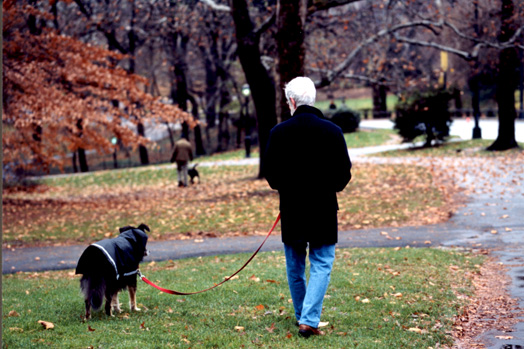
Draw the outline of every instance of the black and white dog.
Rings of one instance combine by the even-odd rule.
[[[147,225],[142,224],[137,228],[131,226],[121,227],[119,237],[103,240],[92,244],[84,251],[79,260],[76,269],[76,274],[82,274],[80,285],[85,301],[85,318],[89,319],[91,315],[91,307],[95,310],[100,309],[105,298],[105,311],[107,315],[112,316],[112,310],[121,312],[118,299],[118,294],[121,290],[128,289],[130,300],[130,310],[140,311],[136,304],[137,272],[139,264],[148,253],[146,246],[148,237],[145,231],[151,231]]]

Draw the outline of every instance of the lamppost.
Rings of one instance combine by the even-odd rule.
[[[246,154],[246,158],[250,158],[251,138],[251,128],[250,123],[249,110],[248,106],[250,93],[251,93],[250,88],[248,84],[244,84],[241,89],[241,94],[245,97],[243,111],[240,116],[244,119],[241,122],[245,129],[245,139],[244,139]]]
[[[116,137],[112,137],[111,140],[112,145],[114,146],[114,150],[113,157],[114,167],[115,169],[118,168],[117,154],[117,150],[118,138]]]

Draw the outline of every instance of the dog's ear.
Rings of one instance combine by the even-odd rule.
[[[122,227],[119,229],[120,233],[122,233],[128,230],[135,229],[136,229],[135,227],[131,226],[124,226],[126,227]]]
[[[141,223],[138,228],[139,230],[150,232],[150,228],[146,225],[147,224]]]

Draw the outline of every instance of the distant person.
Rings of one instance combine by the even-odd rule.
[[[330,111],[331,110],[333,110],[337,109],[337,107],[334,101],[332,99],[329,106]]]
[[[189,141],[184,137],[176,142],[174,148],[170,163],[176,162],[177,166],[178,182],[179,187],[188,187],[188,163],[193,160],[193,156],[192,147]]]
[[[319,328],[323,300],[328,286],[335,255],[335,245],[338,241],[337,211],[338,206],[336,193],[343,190],[351,178],[351,163],[342,130],[330,121],[325,120],[321,111],[313,107],[316,95],[314,83],[308,77],[296,77],[285,86],[285,94],[292,117],[276,126],[271,130],[265,154],[264,173],[269,185],[279,191],[282,235],[285,251],[287,276],[300,335],[307,338],[312,335],[323,335]],[[309,245],[310,276],[307,285],[305,270],[308,245]]]

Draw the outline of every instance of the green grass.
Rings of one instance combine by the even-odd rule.
[[[381,129],[377,129],[375,130],[361,130],[357,132],[344,134],[345,138],[348,148],[360,148],[364,147],[377,146],[385,144],[390,141],[395,137],[397,133],[393,130]]]
[[[352,110],[359,111],[363,109],[373,109],[373,102],[371,96],[370,98],[348,99],[344,100],[344,106]],[[398,97],[392,95],[388,95],[386,102],[389,110],[393,110],[393,109],[397,102]],[[314,106],[323,111],[328,109],[330,104],[331,100],[327,100],[323,101],[317,101]],[[339,99],[335,100],[335,104],[340,108],[342,103]]]
[[[476,271],[482,260],[472,255],[432,249],[338,249],[330,285],[324,304],[322,320],[331,323],[325,330],[328,335],[305,340],[298,337],[285,274],[284,256],[282,252],[260,253],[239,276],[214,290],[193,296],[174,296],[162,293],[140,281],[138,292],[138,301],[141,312],[129,313],[126,292],[120,296],[123,312],[110,319],[101,312],[95,313],[89,322],[83,322],[84,305],[78,289],[78,278],[73,271],[16,274],[3,276],[3,347],[50,347],[72,348],[91,347],[134,348],[187,348],[194,347],[217,348],[260,347],[293,348],[299,347],[312,348],[425,348],[451,344],[452,340],[448,334],[451,329],[453,316],[460,312],[463,301],[457,295],[470,293],[472,288],[466,274]],[[184,291],[194,291],[209,287],[241,266],[249,255],[242,254],[143,264],[141,269],[150,280],[164,287]],[[54,329],[44,330],[38,320],[54,323]]]
[[[400,157],[405,156],[444,157],[442,156],[450,157],[485,157],[508,156],[514,156],[522,153],[522,149],[524,149],[524,143],[519,143],[520,148],[511,149],[506,151],[488,151],[485,149],[495,141],[492,140],[477,139],[473,140],[448,142],[441,145],[429,148],[415,148],[391,151],[375,154],[372,155],[374,156]]]

